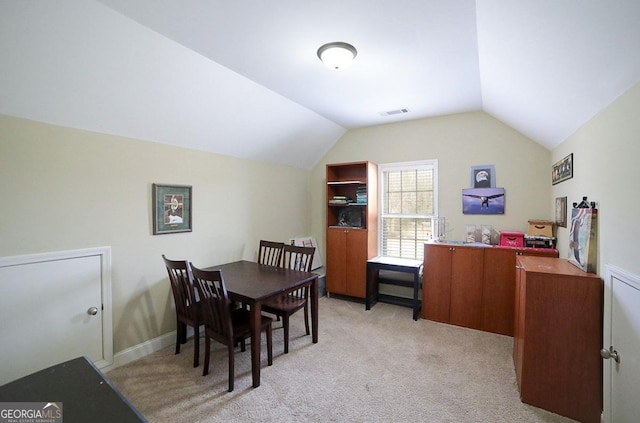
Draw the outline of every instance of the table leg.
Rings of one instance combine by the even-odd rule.
[[[315,277],[311,283],[311,308],[312,330],[312,342],[317,344],[318,340],[318,277]]]
[[[253,387],[256,388],[260,386],[260,367],[261,345],[261,302],[255,302],[251,308],[250,324],[251,334],[251,357],[252,375]]]
[[[419,273],[417,272],[415,273],[414,274],[414,289],[413,310],[413,320],[416,321],[418,320],[419,308],[419,301],[418,297],[419,285]]]
[[[368,263],[367,265],[366,278],[365,306],[365,310],[369,310],[377,303],[378,299],[378,283],[379,269],[372,264]]]

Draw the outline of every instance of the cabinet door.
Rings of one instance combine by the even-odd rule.
[[[326,290],[330,293],[347,294],[346,281],[347,249],[345,229],[339,228],[327,228],[326,251],[327,259],[326,268]]]
[[[448,323],[449,319],[451,292],[451,247],[447,245],[425,245],[424,263],[423,272],[423,280],[422,317],[431,320]]]
[[[476,329],[480,329],[482,320],[482,286],[483,249],[475,247],[454,247],[451,252],[451,270],[450,309],[449,322],[453,324]]]
[[[482,330],[505,335],[512,336],[514,328],[514,311],[515,303],[516,257],[532,255],[538,256],[557,257],[559,253],[555,250],[537,250],[492,248],[485,250],[484,265],[482,307]]]
[[[327,228],[327,249],[326,282],[327,292],[347,295],[360,298],[365,298],[366,290],[367,235],[367,230],[347,228]]]
[[[485,250],[484,259],[482,313],[482,330],[495,333],[511,336],[513,335],[514,319],[515,282],[516,274],[516,251],[509,249],[492,248]]]
[[[365,298],[366,294],[366,275],[367,249],[367,230],[357,229],[349,229],[346,233],[346,249],[345,253],[346,259],[345,277],[346,289],[346,294],[350,296],[361,298]]]
[[[523,348],[524,344],[524,326],[525,318],[524,311],[526,296],[526,292],[524,289],[526,274],[519,263],[515,271],[515,295],[514,318],[514,342],[513,357],[516,373],[516,377],[518,385],[520,391],[522,391],[521,383],[522,379]]]

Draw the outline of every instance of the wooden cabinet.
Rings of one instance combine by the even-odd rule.
[[[520,256],[535,256],[558,257],[558,251],[554,249],[492,248],[486,248],[484,252],[482,302],[482,318],[481,330],[505,335],[513,336],[514,320],[514,303],[516,282],[516,258]]]
[[[423,318],[473,328],[480,329],[481,323],[483,248],[461,246],[445,244],[426,244],[425,249],[423,290]]]
[[[366,262],[377,255],[377,166],[370,162],[352,162],[337,164],[328,164],[326,168],[327,184],[326,280],[326,287],[328,295],[332,293],[362,298],[366,297]]]
[[[327,255],[327,262],[326,267],[327,271],[326,282],[327,291],[333,293],[337,293],[360,298],[365,298],[366,284],[367,238],[368,234],[366,229],[359,229],[327,228],[327,248],[332,250]]]
[[[431,320],[448,323],[449,319],[450,311],[452,259],[451,247],[447,245],[425,245],[423,272],[422,309],[422,317]]]
[[[423,318],[510,336],[513,336],[516,282],[516,258],[522,256],[537,256],[558,257],[558,251],[553,249],[499,248],[477,247],[442,243],[425,244],[423,291],[423,305],[422,314]]]
[[[599,354],[602,337],[603,284],[597,275],[584,272],[563,259],[542,257],[518,257],[517,263],[514,347],[513,354],[518,384],[522,401],[527,403],[582,422],[599,422],[602,408],[602,360]]]

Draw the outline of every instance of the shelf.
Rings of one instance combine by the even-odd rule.
[[[340,185],[359,184],[366,185],[366,182],[364,181],[354,180],[351,180],[347,181],[328,181],[327,184],[330,185]]]
[[[357,206],[366,207],[367,205],[367,203],[353,203],[337,204],[333,204],[329,203],[328,206],[331,207],[338,207]]]
[[[356,226],[338,225],[331,225],[327,227],[329,228],[336,229],[365,229],[364,227],[360,226]]]

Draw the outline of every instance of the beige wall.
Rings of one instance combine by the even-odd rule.
[[[112,246],[112,261],[114,353],[172,331],[175,327],[171,293],[160,254],[176,259],[189,258],[197,267],[241,259],[254,259],[259,238],[282,240],[309,234],[308,171],[259,163],[120,137],[66,128],[0,115],[0,197],[4,202],[0,222],[0,257],[103,246]],[[193,232],[152,236],[151,183],[183,184],[193,186]]]
[[[526,231],[527,219],[554,219],[555,196],[567,196],[570,203],[586,195],[600,204],[600,274],[606,262],[640,275],[640,262],[637,257],[640,222],[635,215],[640,202],[632,173],[640,156],[640,84],[603,110],[552,153],[485,113],[477,112],[350,130],[311,171],[269,165],[142,141],[44,124],[0,115],[0,197],[5,201],[0,222],[0,257],[111,245],[113,266],[114,350],[118,352],[173,330],[172,298],[160,256],[187,257],[199,266],[244,258],[253,259],[259,238],[284,239],[297,235],[316,235],[324,257],[325,193],[325,163],[369,160],[380,164],[433,158],[439,160],[440,214],[448,219],[448,239],[462,239],[466,224],[490,224],[497,230]],[[151,235],[151,183],[192,184],[194,200],[194,232],[156,236]],[[506,215],[486,216],[462,215],[461,190],[469,186],[471,165],[495,164],[497,185],[506,188]],[[551,187],[550,165],[572,151],[575,163],[574,178]],[[558,230],[561,257],[567,257],[568,229]]]
[[[640,157],[640,84],[637,84],[589,121],[567,140],[553,151],[552,164],[572,152],[574,160],[574,178],[555,185],[552,191],[552,204],[555,197],[567,196],[568,206],[568,220],[570,220],[571,203],[580,201],[583,195],[598,203],[599,227],[598,231],[599,247],[598,273],[604,277],[604,265],[612,264],[640,276],[639,244],[640,240],[640,221],[638,214],[640,203],[637,174]],[[568,235],[569,227],[559,229],[558,237],[562,257],[568,257]]]
[[[439,170],[439,214],[447,219],[447,240],[463,240],[467,224],[489,224],[497,231],[517,231],[526,232],[529,219],[551,219],[553,215],[549,207],[551,184],[549,165],[551,152],[484,112],[473,112],[371,127],[348,131],[312,171],[311,179],[313,230],[324,252],[325,198],[325,164],[330,163],[368,160],[379,164],[430,159],[437,159]],[[462,189],[470,187],[470,166],[491,164],[495,166],[497,186],[505,188],[506,198],[505,215],[462,215]]]

